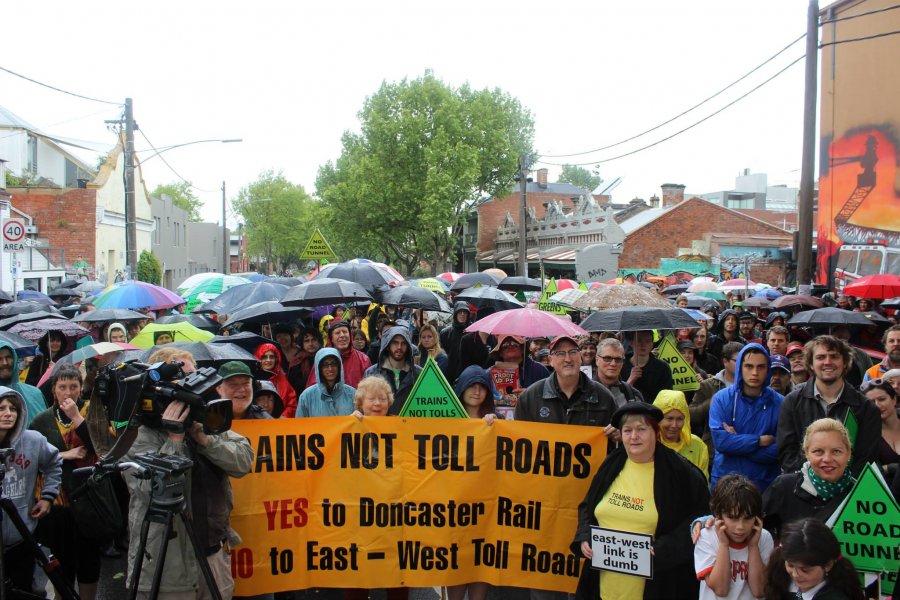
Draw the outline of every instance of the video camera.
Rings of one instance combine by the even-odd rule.
[[[104,367],[97,376],[94,389],[106,408],[109,419],[117,428],[123,426],[135,416],[142,425],[157,429],[161,428],[180,433],[194,422],[201,423],[206,434],[218,434],[230,429],[232,418],[232,403],[226,399],[207,401],[203,396],[223,381],[214,368],[206,367],[186,374],[182,369],[183,362],[145,364],[133,359]],[[163,420],[162,414],[171,401],[182,401],[190,407],[190,414],[185,423]]]

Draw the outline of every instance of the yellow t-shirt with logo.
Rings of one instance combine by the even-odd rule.
[[[653,489],[654,473],[654,462],[638,463],[627,460],[622,470],[595,508],[594,514],[600,527],[642,534],[655,534],[658,518]],[[643,597],[645,578],[601,570],[600,575],[600,583],[601,597],[605,600],[630,600]]]

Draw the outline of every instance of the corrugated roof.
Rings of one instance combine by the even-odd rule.
[[[657,219],[678,205],[662,208],[653,208],[642,211],[620,223],[619,224],[625,232],[626,236],[631,234],[634,231],[648,224]]]
[[[0,127],[9,128],[20,128],[35,132],[41,133],[39,129],[27,122],[23,119],[2,106],[0,106]]]

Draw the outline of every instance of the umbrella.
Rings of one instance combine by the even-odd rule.
[[[302,283],[306,281],[306,277],[269,277],[266,281],[277,284],[285,285],[289,287],[293,287]]]
[[[64,320],[67,318],[63,315],[58,313],[53,313],[46,311],[38,311],[34,312],[22,313],[8,317],[0,321],[0,330],[7,330],[16,325],[22,323],[48,319]]]
[[[167,315],[159,318],[154,322],[157,324],[169,324],[185,322],[199,329],[212,332],[214,334],[218,333],[221,327],[217,322],[203,315],[189,314],[175,314],[173,315]]]
[[[133,310],[116,308],[106,308],[104,309],[98,309],[75,316],[71,319],[76,322],[88,322],[92,323],[107,322],[119,322],[149,319],[148,315]]]
[[[498,287],[500,279],[489,273],[479,272],[481,273],[471,273],[463,275],[453,282],[450,288],[451,291],[457,291],[467,289],[476,285],[492,287]]]
[[[686,308],[695,309],[704,309],[704,307],[710,304],[715,304],[718,309],[718,304],[716,301],[701,295],[688,293],[686,295],[688,303]],[[671,298],[669,299],[673,300],[675,299]]]
[[[71,305],[61,306],[59,309],[60,314],[70,319],[75,316],[79,313],[82,307],[80,304],[69,304]]]
[[[554,294],[549,297],[549,301],[569,307],[572,307],[576,301],[585,296],[589,292],[577,288],[560,291]]]
[[[361,284],[341,279],[334,279],[325,277],[321,278],[317,277],[303,284],[290,288],[281,300],[281,303],[287,306],[317,306],[347,302],[372,301],[372,297]]]
[[[613,284],[591,290],[572,306],[577,309],[602,310],[613,308],[622,308],[630,306],[653,306],[661,308],[670,308],[670,304],[657,293],[641,286],[628,284]]]
[[[351,262],[329,264],[321,268],[319,272],[311,281],[327,278],[344,280],[357,283],[368,289],[374,289],[379,286],[395,285],[402,281],[402,277],[399,278],[389,271],[378,267],[373,263]]]
[[[86,282],[79,283],[76,287],[72,288],[74,291],[86,294],[91,294],[103,290],[106,286],[98,281],[84,281]]]
[[[170,308],[186,303],[181,297],[167,289],[141,281],[129,281],[118,284],[101,294],[93,303],[98,308],[120,308],[135,309],[142,308],[157,309]]]
[[[227,314],[251,305],[266,301],[281,300],[289,289],[298,289],[279,284],[273,284],[267,281],[259,282],[231,288],[205,304],[205,308],[222,315]]]
[[[448,302],[433,292],[421,287],[407,286],[399,286],[389,290],[381,295],[381,300],[382,304],[440,312],[452,312],[452,308]]]
[[[686,314],[696,321],[709,321],[713,319],[710,316],[703,312],[702,311],[690,308],[681,308]]]
[[[702,291],[714,291],[718,290],[718,286],[714,281],[710,281],[706,278],[697,281],[698,278],[691,282],[690,286],[687,288],[687,292],[692,293],[696,293]]]
[[[684,293],[688,290],[690,284],[677,284],[666,287],[662,290],[662,294],[667,295],[676,295]]]
[[[0,303],[9,303],[14,301],[14,298],[8,293],[4,291],[0,290]]]
[[[210,340],[208,345],[230,345],[239,347],[252,355],[261,344],[268,343],[280,348],[276,342],[270,339],[251,332],[240,332],[235,334],[226,336],[222,335],[215,336]]]
[[[426,289],[439,294],[445,294],[449,289],[449,282],[438,278],[423,278],[425,279],[411,280],[408,282],[414,286]]]
[[[523,276],[510,276],[500,281],[498,288],[507,291],[542,291],[543,289],[542,284],[540,280]]]
[[[66,288],[71,289],[76,287],[82,284],[82,282],[76,279],[68,279],[63,281],[53,289]]]
[[[204,281],[222,276],[222,274],[214,272],[204,272],[192,275],[183,281],[175,288],[177,293],[190,289]]]
[[[27,339],[35,341],[39,340],[51,331],[56,331],[73,340],[89,335],[89,331],[77,324],[66,319],[52,318],[43,318],[45,319],[17,323],[8,330]]]
[[[880,305],[881,307],[890,308],[900,308],[900,296],[883,301]]]
[[[195,306],[218,296],[229,289],[251,283],[245,278],[230,275],[216,274],[219,276],[207,278],[191,288],[181,291],[180,294],[186,301],[186,307],[188,312]]]
[[[725,300],[728,298],[724,292],[716,290],[702,290],[697,292],[691,292],[694,294],[708,299],[719,300]]]
[[[637,331],[661,329],[697,328],[697,320],[678,308],[663,308],[640,306],[633,306],[625,308],[611,309],[592,313],[580,324],[586,331]]]
[[[753,297],[763,297],[769,300],[773,300],[783,295],[784,294],[775,288],[766,288],[756,291],[753,295]]]
[[[458,279],[464,275],[460,273],[449,272],[445,272],[437,275],[436,277],[445,281],[451,284],[458,280]]]
[[[557,291],[561,291],[569,289],[575,289],[579,287],[579,283],[577,281],[570,279],[557,279],[555,282],[557,287]]]
[[[850,311],[834,307],[827,307],[817,309],[799,312],[790,319],[786,324],[794,326],[823,326],[821,327],[842,325],[853,326],[867,326],[873,324],[873,319],[867,318],[865,313]],[[881,320],[887,321],[882,316]]]
[[[37,345],[32,341],[14,333],[4,331],[0,331],[0,340],[9,344],[16,353],[17,357],[22,358],[28,356],[33,356],[37,350]]]
[[[55,301],[47,295],[34,290],[22,290],[17,293],[16,298],[17,301],[30,301],[48,304],[55,304]]]
[[[769,299],[765,296],[761,295],[757,295],[746,299],[742,302],[746,308],[764,308],[769,307],[771,303]]]
[[[719,284],[719,288],[738,288],[753,287],[757,285],[756,283],[751,280],[747,280],[742,278],[733,279],[727,280]]]
[[[588,335],[586,330],[566,319],[556,315],[532,308],[502,310],[477,321],[466,328],[466,332],[483,332],[498,335],[514,335],[528,338],[543,337],[555,337],[563,335],[574,337]]]
[[[489,307],[498,310],[502,310],[516,308],[522,308],[525,306],[515,298],[506,292],[493,287],[473,287],[465,290],[457,296],[457,300],[463,300],[480,309]]]
[[[149,324],[142,329],[140,333],[133,338],[130,343],[140,348],[148,348],[155,345],[154,336],[155,333],[164,332],[170,333],[175,341],[204,342],[213,338],[213,334],[195,327],[189,323],[182,322],[180,323],[161,324],[155,323]]]
[[[803,306],[813,308],[821,308],[825,305],[820,298],[808,295],[784,295],[770,302],[769,308],[776,309],[798,306]]]
[[[266,301],[245,307],[229,314],[228,320],[223,323],[223,326],[230,327],[237,323],[246,323],[263,324],[280,323],[293,320],[311,310],[305,307],[286,306],[277,301]]]
[[[57,365],[72,364],[78,364],[87,359],[105,355],[116,352],[121,352],[127,350],[139,350],[139,347],[128,343],[100,342],[91,345],[80,347],[63,357],[58,361]]]
[[[245,278],[252,283],[257,283],[268,280],[269,276],[264,274],[258,273],[248,273],[250,274],[240,275]]]
[[[860,298],[882,299],[891,298],[900,295],[900,276],[893,274],[875,274],[858,278],[843,288],[842,293]]]
[[[53,290],[49,292],[48,296],[54,299],[61,299],[63,300],[71,298],[81,298],[81,293],[72,289],[58,287]]]
[[[226,362],[235,360],[243,362],[255,370],[258,369],[258,362],[253,354],[235,344],[225,343],[216,344],[200,342],[185,342],[181,341],[161,346],[154,346],[135,355],[130,352],[120,357],[121,361],[133,358],[146,362],[155,351],[162,348],[176,348],[189,352],[193,357],[199,367],[212,367],[217,368]],[[258,378],[267,378],[261,377],[255,371],[254,376]]]
[[[25,313],[43,311],[54,313],[60,312],[55,307],[44,303],[29,301],[13,301],[0,307],[0,317],[6,317]]]

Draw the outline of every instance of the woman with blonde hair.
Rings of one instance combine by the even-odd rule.
[[[418,362],[419,366],[424,366],[429,356],[434,360],[443,373],[445,372],[448,362],[448,356],[441,346],[439,333],[435,327],[429,323],[424,323],[419,332],[419,353]]]
[[[366,377],[360,381],[354,395],[354,409],[353,415],[359,418],[366,416],[386,416],[389,408],[394,400],[391,387],[383,377],[377,375]]]

